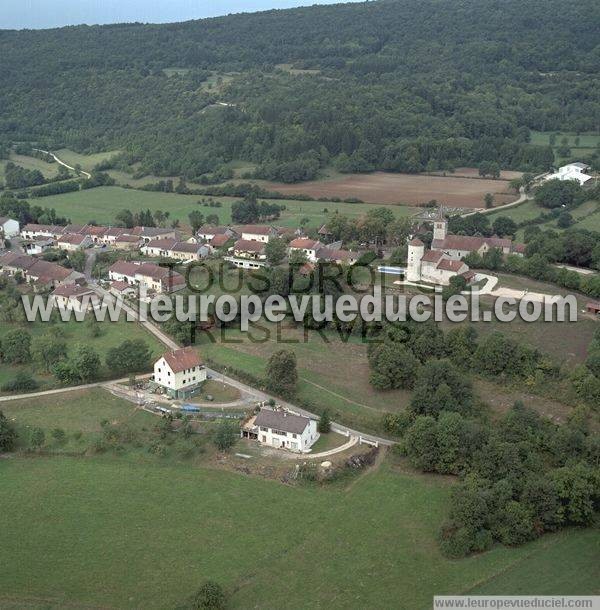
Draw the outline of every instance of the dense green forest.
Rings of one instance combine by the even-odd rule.
[[[598,33],[600,2],[584,0],[565,9],[558,0],[381,0],[370,2],[257,13],[163,25],[82,26],[40,31],[0,31],[0,151],[10,142],[34,142],[52,149],[66,146],[81,152],[119,149],[125,152],[112,164],[126,169],[135,162],[138,173],[181,175],[191,180],[215,171],[231,160],[240,159],[257,164],[256,176],[291,181],[313,178],[325,164],[349,172],[378,169],[413,172],[497,161],[502,167],[533,171],[546,169],[554,160],[550,147],[531,145],[529,130],[600,131],[600,47]]]

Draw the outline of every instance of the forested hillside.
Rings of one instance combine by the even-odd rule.
[[[83,26],[41,31],[0,31],[0,150],[10,142],[32,141],[49,148],[69,147],[81,152],[120,149],[127,153],[114,162],[125,168],[135,162],[138,173],[181,175],[193,180],[235,159],[256,163],[256,176],[291,181],[313,178],[322,166],[332,164],[346,172],[380,169],[412,172],[494,161],[507,168],[535,171],[549,167],[553,158],[550,148],[529,143],[529,130],[600,131],[600,2],[584,0],[565,9],[558,0],[381,0],[372,2],[267,12],[164,25]]]

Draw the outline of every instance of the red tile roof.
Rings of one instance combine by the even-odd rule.
[[[84,242],[87,236],[83,234],[73,233],[68,233],[60,236],[57,240],[58,243],[64,243],[74,245],[78,245]]]
[[[96,294],[93,290],[87,286],[80,286],[76,284],[71,284],[69,285],[63,285],[56,288],[52,293],[52,294],[56,296],[71,297],[77,297],[82,296],[88,294]]]
[[[314,240],[307,238],[296,238],[289,243],[289,248],[310,249],[317,249],[321,245],[319,241]]]
[[[240,239],[235,242],[234,247],[234,251],[245,251],[259,253],[263,252],[266,244],[262,242],[250,240]]]
[[[409,241],[409,245],[416,246],[424,246],[424,244],[420,239],[416,238],[413,239]]]
[[[199,366],[203,365],[203,361],[193,347],[187,347],[180,349],[165,353],[163,357],[173,372],[176,373]]]
[[[449,271],[458,272],[465,266],[466,266],[464,262],[456,260],[446,259],[448,258],[443,258],[437,265],[438,269]]]
[[[224,245],[228,242],[230,238],[228,235],[224,234],[215,234],[215,235],[210,242],[210,245],[216,248],[222,247]]]
[[[428,250],[424,255],[421,260],[424,262],[429,262],[436,263],[443,257],[443,253],[438,251]]]

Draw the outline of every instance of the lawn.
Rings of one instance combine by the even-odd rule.
[[[99,323],[101,331],[99,336],[93,338],[86,322],[80,323],[73,320],[68,322],[57,322],[56,325],[62,329],[64,341],[67,343],[68,353],[72,354],[78,344],[88,345],[97,351],[102,361],[102,367],[99,373],[100,376],[106,378],[112,376],[105,364],[106,353],[111,348],[117,346],[127,339],[143,339],[151,349],[153,356],[157,356],[165,350],[157,339],[137,323],[121,321],[116,324],[108,321]],[[32,373],[40,385],[39,390],[49,389],[58,385],[52,375],[41,373],[34,365],[20,366],[12,366],[5,364],[0,364],[0,385],[12,378],[20,370]],[[21,327],[25,330],[34,338],[48,332],[50,324],[38,321],[33,323],[28,323]],[[18,325],[5,323],[0,326],[0,339],[9,331],[19,327]]]
[[[303,608],[393,607],[403,610],[430,609],[432,594],[458,594],[486,585],[508,595],[514,581],[531,593],[563,593],[563,583],[580,594],[597,592],[597,572],[592,559],[597,541],[597,531],[566,531],[517,549],[498,547],[489,552],[460,561],[446,561],[437,550],[436,534],[444,516],[450,486],[443,479],[402,474],[385,463],[378,472],[358,479],[349,489],[294,488],[272,481],[211,469],[105,456],[90,458],[16,458],[0,461],[3,490],[0,507],[3,517],[3,542],[0,548],[0,606],[5,607],[64,607],[175,608],[206,579],[219,580],[230,596],[230,608],[281,608],[284,598]],[[527,579],[531,563],[540,574],[561,573],[559,581]]]
[[[113,421],[127,419],[135,413],[134,405],[99,388],[94,388],[87,390],[77,390],[59,395],[52,395],[0,403],[0,408],[9,419],[17,421],[20,425],[40,427],[48,431],[59,426],[67,432],[74,432],[95,433],[101,430],[100,421],[105,420]],[[150,421],[153,416],[148,413],[144,413]]]
[[[192,195],[184,195],[128,189],[116,187],[101,187],[78,192],[51,196],[39,200],[38,204],[44,207],[55,208],[58,214],[69,217],[74,223],[85,223],[91,220],[106,224],[114,223],[116,214],[123,209],[128,209],[134,212],[144,209],[168,211],[172,219],[179,219],[182,224],[188,224],[188,214],[196,209],[205,215],[218,214],[221,223],[231,224],[231,205],[237,199],[224,197],[217,199],[223,203],[221,208],[203,206],[198,204],[200,197]],[[374,207],[369,204],[356,204],[309,201],[269,200],[286,206],[286,210],[282,213],[281,219],[273,224],[290,227],[299,227],[301,218],[309,218],[309,226],[317,227],[325,221],[328,213],[338,212],[357,217]],[[397,217],[406,216],[416,213],[414,208],[403,206],[388,206]]]

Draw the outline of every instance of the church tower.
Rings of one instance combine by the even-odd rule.
[[[434,222],[433,239],[442,241],[446,239],[448,228],[448,222],[443,213],[443,208],[440,208],[437,216]]]
[[[421,266],[425,248],[423,242],[417,238],[415,238],[408,242],[408,262],[406,274],[406,279],[411,282],[418,282],[421,278]]]

